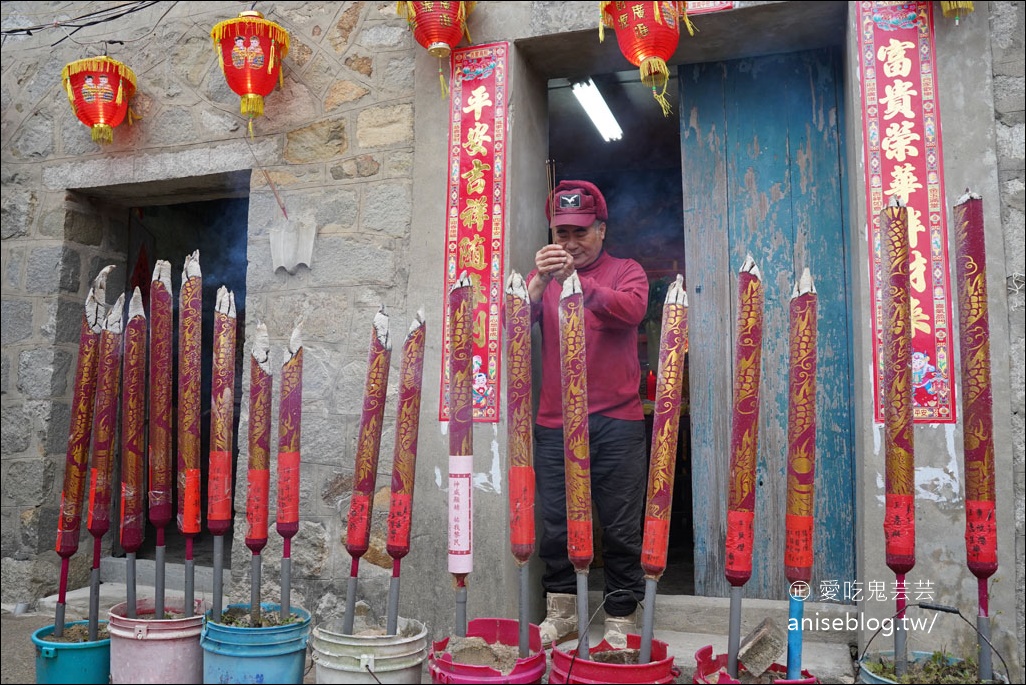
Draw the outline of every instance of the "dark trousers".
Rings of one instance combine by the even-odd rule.
[[[629,590],[608,597],[604,609],[609,616],[623,616],[632,613],[644,596],[644,578],[640,563],[642,540],[642,519],[647,480],[645,421],[627,421],[591,414],[589,418],[591,481],[591,495],[602,529],[602,549],[606,595],[616,590]],[[542,525],[538,552],[547,567],[543,576],[543,587],[547,592],[577,594],[575,571],[568,558],[567,539],[563,430],[535,425],[536,505],[541,513]]]

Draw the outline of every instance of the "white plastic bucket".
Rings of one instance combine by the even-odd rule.
[[[423,663],[427,655],[427,629],[420,621],[398,617],[397,635],[347,635],[321,627],[314,628],[311,639],[312,655],[317,683],[381,683],[420,684],[422,679]]]

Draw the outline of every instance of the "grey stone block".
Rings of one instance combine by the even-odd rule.
[[[0,362],[0,394],[6,395],[8,391],[10,375],[10,359],[5,353]]]
[[[11,461],[7,467],[3,481],[3,500],[6,505],[33,507],[42,504],[45,497],[49,492],[52,481],[53,469],[48,467],[44,460],[36,458]]]
[[[372,185],[365,192],[362,226],[365,230],[378,232],[397,237],[403,237],[409,234],[412,217],[412,195],[408,183],[390,182]]]
[[[22,405],[9,405],[0,409],[0,454],[6,455],[17,455],[28,449],[31,438],[31,426],[24,413]],[[6,491],[7,479],[5,475],[3,487]]]
[[[0,305],[0,338],[4,347],[29,338],[33,332],[33,307],[31,301],[25,300],[4,299]]]
[[[37,200],[36,194],[32,192],[27,192],[21,189],[8,189],[6,188],[0,203],[0,238],[7,240],[11,238],[28,235],[30,232]]]
[[[32,249],[29,253],[26,267],[25,286],[26,292],[34,294],[49,294],[62,290],[66,292],[78,292],[80,283],[81,257],[76,251],[66,247],[56,246]]]
[[[52,402],[50,406],[49,414],[45,421],[45,451],[49,454],[65,454],[66,450],[71,418],[71,405],[63,402]]]
[[[68,386],[68,376],[71,365],[71,356],[68,352],[52,348],[36,348],[24,351],[20,354],[17,386],[23,395],[31,399],[42,399],[64,395]]]

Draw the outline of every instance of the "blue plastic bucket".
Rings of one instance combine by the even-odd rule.
[[[53,632],[55,626],[49,625],[35,631],[32,635],[36,653],[36,682],[41,684],[64,683],[105,684],[109,683],[110,671],[110,639],[75,643],[54,642],[43,639]],[[88,624],[87,620],[65,623],[65,629],[73,625]],[[107,621],[100,621],[100,626],[105,626]]]
[[[289,683],[302,684],[311,619],[309,613],[301,608],[293,606],[291,612],[303,618],[299,622],[267,627],[243,627],[215,623],[208,614],[201,633],[200,643],[203,650],[203,683]],[[279,604],[261,603],[263,613],[279,613],[281,608]],[[249,604],[230,604],[227,609],[237,608],[247,612],[251,609]]]

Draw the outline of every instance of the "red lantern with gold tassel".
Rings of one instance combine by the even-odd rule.
[[[241,97],[240,112],[249,118],[249,130],[252,135],[252,120],[264,114],[264,97],[272,92],[276,84],[282,85],[283,79],[281,65],[289,50],[290,41],[288,32],[278,24],[265,19],[259,11],[242,11],[239,16],[219,23],[210,31],[221,69],[230,88]]]
[[[397,13],[407,20],[416,41],[427,50],[429,54],[439,59],[439,77],[443,96],[447,91],[441,60],[450,56],[452,49],[456,47],[464,36],[471,42],[466,25],[467,17],[477,3],[461,1],[455,2],[397,2]]]
[[[669,115],[671,107],[665,96],[669,73],[667,62],[676,51],[680,34],[680,22],[684,23],[690,34],[694,35],[694,28],[686,16],[686,2],[639,2],[605,1],[600,3],[600,42],[604,40],[604,28],[611,28],[615,30],[620,49],[629,62],[640,69],[640,77],[643,84],[650,87],[665,116]]]
[[[128,116],[130,125],[132,121],[129,102],[136,90],[136,80],[134,72],[124,64],[106,56],[78,60],[67,64],[62,71],[62,83],[75,115],[85,125],[91,128],[92,141],[107,145],[113,141],[113,130]]]

